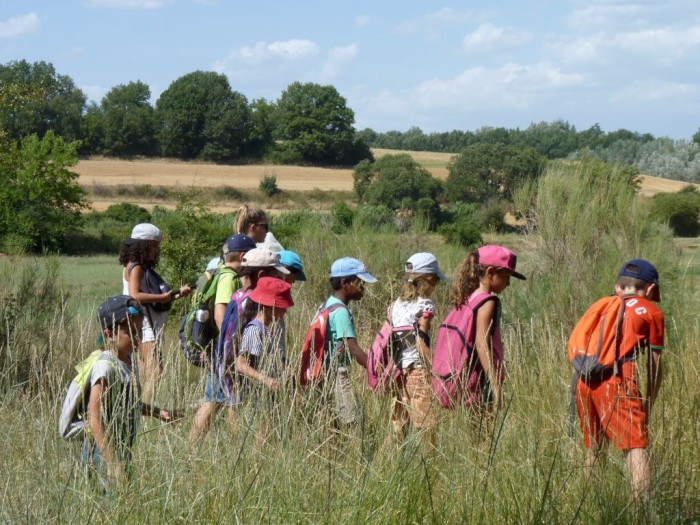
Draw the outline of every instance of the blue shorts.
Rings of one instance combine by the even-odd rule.
[[[238,404],[234,395],[233,400],[231,397],[227,396],[223,389],[219,375],[215,372],[209,369],[205,391],[205,401],[209,402],[226,404],[228,406],[235,406]]]

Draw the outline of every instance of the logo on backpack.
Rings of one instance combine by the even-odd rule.
[[[412,326],[406,326],[394,327],[391,322],[391,306],[389,306],[386,319],[376,336],[367,353],[367,379],[370,389],[377,393],[387,393],[392,383],[398,379],[401,373],[399,352],[405,345],[406,338],[412,338],[415,343],[416,328]]]
[[[300,384],[303,386],[313,383],[318,382],[324,365],[326,352],[329,344],[328,337],[328,326],[330,315],[332,312],[340,308],[348,308],[343,303],[336,303],[326,307],[325,303],[320,306],[311,323],[302,346],[300,369]]]
[[[624,320],[625,306],[625,300],[622,296],[612,295],[599,300],[592,305],[579,320],[573,330],[568,342],[568,358],[575,370],[575,375],[584,381],[589,382],[603,379],[607,376],[616,374],[620,363],[627,356],[619,355],[620,349],[622,324]]]
[[[226,273],[236,274],[232,269],[225,267],[219,269],[207,270],[200,278],[195,287],[197,291],[194,295],[190,306],[181,320],[179,334],[180,345],[187,361],[196,366],[203,367],[210,359],[219,334],[214,315],[215,301],[218,283],[221,276]]]
[[[485,292],[477,292],[460,308],[452,310],[438,329],[437,339],[433,353],[432,367],[433,373],[432,386],[442,408],[453,409],[460,405],[471,405],[478,394],[480,370],[475,352],[476,332],[476,312],[486,301],[498,299],[494,296]],[[502,359],[502,349],[493,344],[494,364]],[[493,336],[493,342],[498,344],[499,337]]]
[[[62,438],[66,440],[72,440],[83,439],[86,434],[86,422],[83,418],[85,413],[88,399],[88,393],[90,389],[90,378],[93,367],[102,358],[103,350],[96,350],[75,367],[77,374],[69,385],[67,391],[59,418],[59,432]],[[115,368],[117,366],[109,359],[103,359]]]

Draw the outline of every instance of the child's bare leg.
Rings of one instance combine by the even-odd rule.
[[[199,444],[208,431],[214,416],[221,407],[221,404],[213,402],[205,401],[198,409],[193,419],[193,423],[189,435],[189,445],[191,454]]]
[[[233,434],[236,430],[237,418],[237,407],[229,406],[227,410],[227,422],[230,430]]]
[[[155,396],[155,387],[161,376],[163,369],[161,360],[159,354],[156,341],[142,342],[139,348],[139,359],[140,375],[142,383],[142,399],[144,403],[152,404]]]
[[[587,482],[591,478],[593,471],[594,466],[595,466],[597,459],[596,449],[592,448],[586,448],[586,454],[584,462],[584,475]]]
[[[650,467],[648,455],[646,449],[639,448],[626,451],[625,454],[626,463],[631,477],[631,482],[632,496],[633,500],[638,500],[645,497],[649,490],[651,478]]]

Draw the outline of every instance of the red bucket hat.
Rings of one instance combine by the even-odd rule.
[[[526,280],[525,276],[515,271],[517,260],[517,255],[504,246],[496,245],[486,245],[481,247],[477,250],[479,258],[479,264],[485,266],[491,266],[508,269],[512,272],[512,276],[522,280]]]
[[[263,277],[258,280],[257,285],[250,295],[250,299],[255,302],[262,305],[278,308],[288,308],[294,305],[291,293],[291,285],[280,279],[272,277]]]

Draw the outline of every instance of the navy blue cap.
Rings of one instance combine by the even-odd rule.
[[[620,277],[624,276],[639,279],[657,286],[651,299],[659,303],[661,299],[660,291],[659,276],[657,269],[649,262],[643,259],[634,259],[625,263],[622,267],[618,275]]]
[[[229,237],[225,242],[223,248],[223,252],[224,254],[232,252],[244,252],[244,253],[256,248],[256,243],[252,238],[244,234],[236,234]]]
[[[97,314],[101,329],[112,329],[129,317],[142,315],[142,309],[139,302],[130,296],[126,295],[120,295],[111,297],[106,300],[98,307]]]

